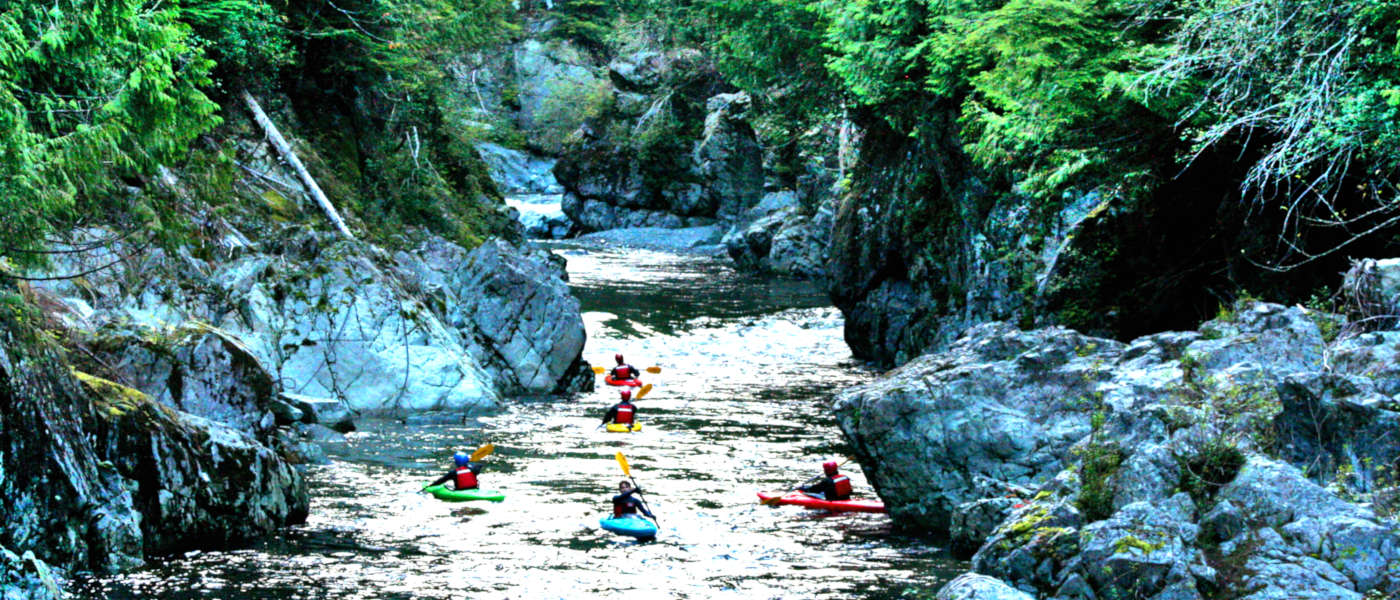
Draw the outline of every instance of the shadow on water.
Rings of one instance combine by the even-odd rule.
[[[634,365],[662,367],[662,374],[643,377],[655,390],[638,403],[643,432],[616,435],[596,430],[602,411],[618,398],[613,387],[552,402],[517,402],[498,413],[470,419],[448,414],[417,415],[401,420],[365,420],[346,442],[327,446],[333,464],[309,470],[313,508],[308,523],[248,549],[182,555],[129,574],[80,582],[80,598],[254,599],[607,598],[630,592],[649,598],[902,598],[907,591],[933,588],[965,569],[929,541],[897,534],[886,515],[839,514],[757,505],[755,491],[788,488],[817,472],[820,461],[849,454],[827,408],[833,392],[873,375],[851,359],[842,341],[840,315],[811,283],[752,279],[709,257],[567,248],[572,286],[582,302],[589,338],[586,359],[607,366],[614,352],[624,352]],[[451,504],[418,493],[423,484],[445,471],[453,451],[491,441],[497,446],[481,477],[483,487],[506,492],[504,503]],[[608,500],[623,476],[613,456],[621,451],[662,525],[657,541],[643,544],[599,530],[597,521],[611,510]],[[859,494],[871,492],[854,462],[849,468]]]

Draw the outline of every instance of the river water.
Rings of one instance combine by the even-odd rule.
[[[573,398],[524,401],[495,414],[474,418],[442,413],[363,421],[345,442],[327,446],[333,464],[310,468],[312,511],[308,522],[252,548],[188,553],[128,574],[83,582],[78,587],[82,598],[262,599],[609,598],[625,592],[639,598],[898,598],[924,594],[965,569],[929,541],[899,534],[885,515],[841,514],[757,505],[755,491],[786,488],[819,472],[820,461],[845,457],[844,443],[826,408],[833,392],[873,374],[851,358],[842,340],[840,315],[813,284],[740,275],[715,258],[564,245],[555,248],[568,258],[572,285],[583,306],[589,337],[585,358],[608,367],[617,351],[638,367],[659,366],[663,372],[642,378],[655,387],[638,405],[643,432],[613,435],[596,429],[602,413],[619,395],[607,386]],[[597,526],[622,475],[616,453],[623,452],[663,528],[656,542],[642,543],[601,531]],[[418,492],[422,485],[445,470],[455,449],[470,450],[494,442],[481,487],[506,492],[504,503],[444,503]],[[860,495],[872,495],[855,462],[846,465]]]

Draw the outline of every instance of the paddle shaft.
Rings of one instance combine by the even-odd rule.
[[[659,528],[659,519],[654,514],[649,507],[649,503],[645,499],[640,490],[640,486],[629,473],[628,476],[634,488],[638,490],[636,494],[648,511],[652,512],[651,518]]]

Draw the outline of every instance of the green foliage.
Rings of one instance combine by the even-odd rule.
[[[561,150],[571,135],[584,123],[597,119],[608,113],[613,105],[612,89],[606,80],[592,80],[580,82],[566,80],[555,85],[544,101],[537,115],[540,142],[545,148],[556,152]]]
[[[612,0],[569,0],[555,3],[555,8],[548,13],[558,21],[549,34],[558,38],[572,40],[594,50],[600,50],[604,47],[610,31],[619,14],[619,3]]]
[[[160,230],[159,207],[151,206],[149,198],[117,193],[124,181],[152,174],[157,167],[182,158],[191,139],[217,125],[216,106],[202,92],[212,65],[192,44],[188,28],[177,21],[175,10],[134,0],[61,0],[51,3],[19,3],[6,6],[0,20],[0,166],[0,247],[12,266],[39,263],[44,237],[59,222],[85,212],[126,216],[131,226]]]
[[[1114,512],[1113,503],[1114,490],[1110,480],[1117,472],[1123,458],[1122,451],[1114,443],[1094,441],[1087,445],[1080,454],[1081,462],[1080,472],[1081,488],[1075,502],[1087,523],[1108,518]]]
[[[282,25],[286,18],[265,0],[183,0],[178,6],[180,20],[190,25],[194,33],[191,41],[204,48],[216,64],[215,77],[229,88],[250,86],[265,87],[274,82],[280,68],[289,64],[292,58],[288,33]]]
[[[1181,478],[1178,484],[1181,490],[1188,492],[1199,506],[1207,506],[1219,489],[1233,480],[1246,461],[1244,454],[1233,444],[1224,438],[1219,436],[1211,439],[1201,446],[1194,455],[1177,457]]]

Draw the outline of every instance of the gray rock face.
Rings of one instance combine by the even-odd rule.
[[[490,171],[491,177],[500,191],[508,197],[517,194],[562,194],[563,189],[553,175],[553,168],[556,160],[532,155],[495,144],[483,142],[477,145],[478,152]]]
[[[758,202],[763,190],[762,155],[754,133],[747,121],[747,112],[752,102],[746,93],[741,93],[715,95],[707,100],[703,133],[693,151],[692,160],[715,209],[715,216],[722,220],[733,220],[742,212]]]
[[[993,578],[973,573],[967,573],[956,578],[943,587],[936,596],[936,600],[1034,600],[1034,597]]]
[[[23,580],[16,585],[44,594],[51,594],[45,565],[109,572],[139,566],[146,556],[252,539],[305,518],[308,502],[304,482],[294,468],[249,433],[169,408],[137,390],[84,374],[77,375],[24,324],[6,314],[0,321],[8,342],[0,351],[0,404],[0,439],[6,440],[0,456],[6,476],[0,480],[0,525],[11,548],[0,559],[0,577],[11,578],[14,552],[21,553]]]
[[[1400,322],[1400,258],[1381,259],[1366,259],[1355,261],[1346,274],[1343,285],[1349,311],[1358,322],[1358,327],[1363,330],[1394,329]]]
[[[729,255],[741,269],[782,274],[808,278],[820,277],[825,271],[826,247],[830,238],[830,212],[820,212],[813,218],[802,213],[793,194],[780,192],[769,196],[785,195],[793,198],[794,203],[774,210],[746,223],[742,220],[730,229],[723,240]]]
[[[513,393],[542,394],[565,390],[563,382],[572,381],[577,373],[590,369],[580,358],[586,337],[577,301],[569,292],[562,258],[544,251],[522,252],[503,242],[488,242],[472,252],[451,281],[458,303],[448,309],[447,319],[464,333],[479,340],[483,349],[491,350],[490,363],[501,365],[497,372],[504,382],[502,387]]]
[[[1355,500],[1382,501],[1376,465],[1393,464],[1400,449],[1394,411],[1380,390],[1388,352],[1362,352],[1381,344],[1385,336],[1328,343],[1320,330],[1333,317],[1265,303],[1245,303],[1195,332],[1156,334],[1125,344],[1055,328],[1024,332],[996,322],[977,326],[943,352],[922,356],[873,382],[840,393],[834,405],[838,421],[894,519],[937,532],[952,531],[955,545],[976,549],[974,570],[1050,598],[1134,597],[1159,599],[1359,597],[1370,590],[1389,595],[1400,591],[1400,527]],[[1009,502],[1004,493],[1018,485],[1040,490],[1033,500]],[[1114,457],[1106,471],[1088,471],[1089,455]],[[1296,464],[1330,483],[1326,488],[1304,476]],[[1263,457],[1264,451],[1279,452],[1289,463]]]
[[[641,50],[612,60],[609,73],[613,84],[613,108],[582,128],[556,166],[555,175],[567,191],[562,203],[563,211],[585,231],[647,227],[679,228],[709,225],[716,220],[731,221],[758,202],[763,190],[763,155],[748,119],[749,97],[742,93],[723,93],[723,85],[698,52]]]

